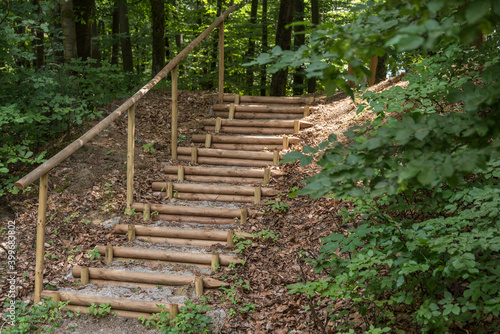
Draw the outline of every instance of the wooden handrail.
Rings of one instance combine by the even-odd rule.
[[[15,183],[14,186],[22,190],[47,173],[62,162],[113,122],[127,110],[131,107],[162,79],[204,39],[209,35],[211,31],[221,24],[236,8],[231,6],[194,40],[173,59],[150,81],[108,116],[79,138],[44,163]]]

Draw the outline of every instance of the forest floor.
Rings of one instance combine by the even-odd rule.
[[[319,171],[315,165],[303,167],[296,163],[283,165],[286,176],[270,185],[279,189],[281,193],[274,201],[282,203],[283,211],[273,210],[270,205],[262,204],[256,208],[266,213],[262,216],[252,217],[240,229],[250,233],[268,230],[278,236],[276,240],[258,241],[246,247],[241,254],[246,263],[242,267],[220,271],[213,277],[225,280],[236,288],[232,302],[223,291],[212,292],[208,301],[214,308],[223,308],[228,315],[222,323],[221,333],[315,333],[316,326],[313,319],[325,321],[325,308],[316,308],[316,315],[306,308],[312,302],[303,294],[288,294],[287,286],[315,276],[313,268],[304,263],[302,254],[313,256],[318,253],[322,239],[331,233],[347,233],[353,226],[344,224],[339,212],[343,208],[349,209],[352,204],[328,198],[313,200],[303,196],[288,198],[291,188],[300,187],[301,181]],[[119,218],[121,223],[139,222],[142,217],[124,215],[125,208],[127,125],[127,117],[122,117],[52,171],[49,177],[49,194],[47,211],[45,288],[71,286],[75,280],[67,277],[72,266],[103,266],[101,259],[91,261],[88,253],[98,244],[122,245],[127,242],[126,237],[113,234],[109,222]],[[159,195],[151,190],[151,183],[162,179],[163,166],[173,164],[170,158],[170,92],[154,90],[139,102],[136,108],[136,149],[135,190],[142,202],[160,202]],[[32,300],[34,281],[36,228],[38,196],[38,185],[33,185],[30,190],[16,196],[12,195],[0,198],[0,241],[4,241],[8,221],[15,220],[18,251],[17,258],[18,300]],[[358,115],[351,99],[344,94],[339,93],[330,98],[321,97],[318,110],[306,119],[316,125],[298,134],[306,145],[315,145],[326,139],[330,133],[340,134],[351,126],[363,123],[370,115],[363,113]],[[210,116],[211,107],[217,99],[214,92],[183,92],[179,94],[179,133],[183,146],[189,145],[190,134],[202,133],[201,120]],[[136,320],[108,317],[102,319],[83,316],[79,318],[65,319],[57,333],[145,333],[150,332]],[[348,313],[345,320],[355,321],[361,330],[366,324],[362,315]],[[399,78],[394,78],[371,88],[378,91],[400,83]],[[3,276],[0,285],[0,308],[7,297],[7,285]],[[403,312],[396,315],[396,323],[412,332]],[[55,141],[48,149],[57,151],[69,142]],[[349,301],[340,301],[335,307],[337,312],[348,309]],[[121,100],[105,107],[105,114],[115,109]],[[4,262],[6,255],[4,250],[0,248],[0,260]],[[93,126],[91,121],[81,133]]]

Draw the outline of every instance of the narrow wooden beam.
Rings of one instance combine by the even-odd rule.
[[[310,115],[310,109],[308,105],[307,105],[305,106],[304,107],[304,117],[306,117]]]
[[[241,223],[245,223],[247,221],[248,215],[248,210],[246,208],[242,208],[244,209],[241,209]]]
[[[45,238],[46,210],[47,201],[48,181],[48,172],[40,177],[39,200],[38,214],[37,225],[36,248],[35,280],[34,301],[38,304],[41,300],[41,295],[43,288],[43,280],[44,262],[45,248],[44,244]]]
[[[198,277],[196,278],[195,279],[195,292],[197,297],[202,297],[204,292],[203,289],[203,279],[199,277]]]
[[[168,182],[167,184],[166,191],[167,197],[168,199],[172,199],[173,197],[173,184],[172,182]]]
[[[136,239],[135,226],[133,224],[129,224],[128,227],[128,231],[127,235],[128,239],[129,242],[134,241]],[[149,208],[149,204],[145,204],[144,207],[145,209],[147,205]],[[143,211],[146,212],[146,210]]]
[[[219,103],[223,103],[224,85],[224,21],[222,21],[219,25],[219,79]]]
[[[283,140],[282,147],[283,145],[283,150],[285,150],[289,149],[289,137],[287,136],[283,136]]]
[[[88,284],[89,284],[90,277],[89,268],[87,267],[82,267],[81,270],[80,276],[81,284],[85,285]]]
[[[106,246],[105,249],[105,262],[108,264],[112,263],[113,261],[114,254],[112,246]]]
[[[171,84],[172,92],[172,97],[171,110],[172,114],[171,129],[171,135],[172,147],[171,152],[172,156],[172,160],[177,160],[177,154],[178,132],[178,69],[176,65],[172,70],[171,74],[172,86]]]
[[[192,147],[191,150],[191,164],[197,164],[198,162],[198,148],[196,147]]]
[[[294,123],[294,129],[293,133],[296,134],[300,132],[301,122],[297,120],[295,120]]]
[[[277,151],[273,152],[273,164],[274,166],[278,166],[279,164],[280,156],[279,158],[279,153],[280,152]]]
[[[151,215],[150,204],[145,204],[144,207],[143,216],[143,220],[146,221],[150,221],[151,219]]]
[[[133,193],[134,193],[133,185],[134,171],[134,157],[135,135],[135,104],[128,109],[128,142],[127,149],[127,194],[126,198],[127,202],[127,213],[130,213],[131,206],[134,201]]]
[[[259,187],[255,187],[254,200],[254,204],[256,204],[260,203],[262,196],[262,189],[259,185]]]
[[[177,174],[177,178],[178,182],[184,182],[184,167],[182,166],[178,166]]]
[[[264,185],[268,185],[270,182],[271,172],[269,168],[266,168],[264,171],[264,179],[263,183]]]
[[[235,115],[235,105],[236,104],[232,103],[230,105],[228,117],[230,119],[234,119]]]
[[[236,94],[234,99],[234,103],[235,105],[239,105],[240,103],[240,94]]]
[[[221,118],[219,117],[216,118],[215,127],[215,132],[218,133],[220,132],[221,128]]]
[[[211,270],[214,272],[216,272],[220,266],[219,255],[217,254],[212,254],[211,263]]]
[[[210,134],[206,134],[205,141],[205,148],[209,148],[211,147],[212,139],[212,135]]]
[[[234,232],[233,230],[229,230],[227,233],[227,246],[229,247],[233,247],[234,245]]]

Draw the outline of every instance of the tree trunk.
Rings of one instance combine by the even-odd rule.
[[[164,2],[161,0],[151,0],[152,20],[153,39],[152,62],[152,77],[162,70],[165,65],[165,13]]]
[[[120,28],[119,1],[121,0],[115,0],[113,5],[112,26],[112,41],[111,64],[114,65],[118,65],[119,59],[119,38]]]
[[[315,26],[319,24],[319,7],[318,0],[311,0],[311,18],[313,26]],[[315,93],[316,91],[316,78],[312,78],[308,79],[308,93]]]
[[[386,64],[387,58],[387,54],[386,54],[383,56],[378,58],[378,62],[376,70],[375,79],[375,84],[383,81],[386,80],[387,76],[387,68]]]
[[[175,38],[176,45],[178,52],[182,49],[183,43],[183,35],[180,33],[176,33]],[[177,13],[179,8],[177,0],[174,0],[174,1],[173,5],[175,9],[173,15],[174,15],[174,19],[176,23],[176,26],[179,27],[180,25],[180,23],[179,18]]]
[[[255,56],[255,41],[253,32],[256,28],[257,13],[258,5],[258,0],[253,0],[251,1],[250,24],[250,34],[248,44],[247,60],[249,60]],[[251,66],[247,68],[247,74],[246,85],[249,91],[251,91],[253,87],[255,66]]]
[[[61,12],[59,3],[55,4],[51,13],[52,22],[53,26],[52,32],[49,36],[51,43],[52,51],[54,55],[54,59],[56,63],[60,63],[64,62],[64,51],[59,49],[55,49],[54,45],[63,45],[63,41],[58,33],[54,33],[54,31],[61,31],[62,29],[60,15]]]
[[[72,59],[76,59],[78,57],[77,48],[76,35],[74,14],[73,9],[73,0],[60,0],[61,18],[62,33],[64,37],[63,42],[64,54],[64,58],[66,62],[70,62]]]
[[[268,0],[263,0],[262,7],[262,14],[261,21],[262,27],[262,48],[261,52],[267,52],[268,44],[268,29],[267,14],[267,10]],[[266,96],[267,77],[266,70],[266,65],[261,66],[260,79],[260,84],[261,88],[260,95],[262,96]]]
[[[217,69],[218,59],[218,55],[219,33],[219,28],[216,29],[217,33],[212,33],[211,36],[213,37],[212,50],[210,58],[211,58],[210,65],[210,74],[214,79],[218,76],[215,75]],[[220,16],[222,12],[222,8],[223,2],[222,0],[217,0],[217,5],[216,18]],[[216,84],[215,85],[215,80],[213,80],[211,85],[212,85],[211,89],[214,89]]]
[[[291,46],[291,28],[286,26],[292,23],[293,18],[293,14],[294,0],[281,0],[278,21],[276,36],[276,45],[281,47],[283,51],[284,50],[289,50]],[[272,78],[270,93],[271,96],[283,96],[286,94],[286,90],[288,71],[288,67],[287,69],[281,70],[275,73]]]
[[[35,49],[35,57],[34,64],[37,68],[41,68],[45,63],[44,39],[44,33],[40,26],[36,29],[35,35],[35,39],[33,45]],[[37,8],[37,12],[39,16],[39,20],[41,20],[42,13],[42,9],[40,5],[40,1],[38,0],[34,0],[33,3]]]
[[[303,94],[304,90],[304,78],[303,68],[299,68],[295,69],[293,80],[293,94],[298,96]],[[304,26],[302,25],[296,25],[294,28],[295,35],[294,36],[294,48],[297,50],[300,46],[304,45],[305,41]],[[304,19],[304,0],[295,0],[295,9],[294,22],[302,22]]]
[[[123,62],[123,70],[126,72],[133,72],[133,58],[131,41],[130,34],[128,14],[128,9],[126,0],[119,0],[119,23],[121,39],[121,47]]]
[[[92,58],[97,60],[97,64],[100,64],[101,60],[100,50],[99,46],[98,31],[98,23],[96,9],[96,5],[95,0],[91,0],[91,54],[91,58]]]
[[[91,51],[92,47],[91,42],[91,0],[73,0],[75,19],[76,40],[78,57],[83,60],[87,60],[91,55]]]

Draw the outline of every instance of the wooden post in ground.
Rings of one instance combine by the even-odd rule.
[[[242,208],[244,209],[241,209],[241,223],[245,223],[248,217],[248,210],[246,208]]]
[[[233,103],[231,103],[229,108],[228,119],[234,119],[235,115],[235,104]]]
[[[222,21],[219,26],[219,103],[223,103],[224,85],[224,21]]]
[[[195,278],[195,292],[197,297],[202,297],[203,295],[203,279],[199,277]]]
[[[184,182],[184,167],[182,166],[178,166],[178,182]]]
[[[212,138],[211,134],[206,134],[205,143],[205,148],[210,148],[211,146]]]
[[[215,132],[218,133],[220,132],[221,128],[221,118],[219,117],[216,118],[215,127]]]
[[[114,256],[113,251],[113,247],[111,246],[106,246],[105,249],[105,260],[106,264],[109,264],[113,262],[113,258]]]
[[[211,270],[214,272],[216,272],[220,266],[219,255],[217,254],[212,254],[211,263]]]
[[[172,320],[176,319],[175,318],[178,314],[179,313],[178,304],[170,304],[170,316],[171,320]],[[173,321],[170,323],[173,324]]]
[[[233,247],[234,245],[234,241],[233,236],[234,238],[234,232],[233,230],[229,230],[227,233],[227,246],[229,247]]]
[[[310,115],[310,109],[308,105],[307,105],[305,106],[304,107],[304,117],[306,117]]]
[[[37,225],[36,250],[35,284],[34,297],[35,304],[41,302],[41,295],[43,288],[43,282],[44,260],[45,249],[44,245],[45,237],[46,209],[47,200],[48,182],[48,172],[40,177],[39,199],[39,203]]]
[[[173,184],[172,182],[168,182],[167,185],[166,194],[167,192],[167,197],[168,199],[172,199],[173,197]]]
[[[145,221],[147,221],[151,220],[151,215],[150,204],[146,204],[144,205],[143,216],[143,220]]]
[[[130,214],[131,210],[131,206],[133,203],[134,199],[133,195],[134,191],[133,187],[134,169],[134,158],[135,136],[135,104],[128,109],[128,134],[127,167],[127,194],[126,198],[127,202],[127,213]]]
[[[81,280],[81,284],[84,285],[88,284],[90,279],[89,268],[87,267],[82,267],[81,270],[80,278]]]
[[[53,292],[52,291],[51,296],[52,301],[58,305],[59,304],[61,300],[60,295],[58,292]]]
[[[235,95],[235,99],[234,103],[235,105],[239,105],[240,103],[240,96],[241,95],[237,94]]]
[[[128,241],[130,242],[135,240],[136,236],[135,230],[135,226],[133,224],[129,224],[131,225],[128,225]],[[149,204],[145,204],[144,207],[144,212],[146,212],[146,207],[149,207]]]
[[[289,137],[287,136],[283,136],[283,142],[282,147],[283,145],[283,150],[285,150],[289,149]]]
[[[198,148],[196,147],[192,147],[191,150],[191,164],[197,164],[198,162]]]
[[[262,190],[260,186],[259,187],[255,187],[254,198],[254,204],[256,204],[260,203],[262,195]]]
[[[270,182],[271,172],[269,168],[266,168],[264,171],[264,179],[263,183],[264,185],[268,185]]]
[[[294,129],[293,133],[296,134],[297,134],[301,131],[300,130],[301,125],[299,120],[295,120],[294,123]]]
[[[274,166],[278,166],[279,164],[280,159],[279,154],[279,153],[280,152],[277,151],[273,152],[273,164]]]
[[[172,143],[172,151],[171,149],[172,156],[172,160],[177,160],[177,152],[178,130],[178,76],[177,65],[172,70],[171,74],[172,86],[172,103],[171,107],[172,111],[172,118],[171,131],[172,139],[171,137]]]

